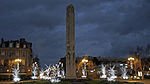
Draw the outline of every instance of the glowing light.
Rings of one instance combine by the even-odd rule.
[[[124,67],[121,68],[122,74],[123,79],[128,79],[128,75],[127,77],[126,73],[127,75],[127,71],[125,67],[123,68]]]
[[[15,59],[15,62],[21,62],[23,60],[19,59]]]
[[[127,59],[130,61],[133,61],[134,59],[135,58],[131,57]]]
[[[133,69],[133,62],[132,61],[136,60],[132,57],[131,57],[127,59],[129,60],[127,61],[130,61],[131,69]]]
[[[84,59],[82,60],[83,64],[84,62],[88,62],[88,60]]]
[[[9,70],[6,71],[9,72]]]
[[[111,69],[111,66],[109,71],[108,69],[109,73],[109,76],[107,78],[108,81],[116,81],[114,80],[118,77],[116,75],[115,77],[115,72],[114,67],[115,67],[114,65]]]
[[[85,78],[87,77],[86,74],[86,63],[89,61],[85,59],[82,59],[82,63],[84,63],[84,67],[82,69],[82,76],[80,77]]]
[[[106,74],[106,65],[105,67],[102,63],[101,67],[102,66],[101,70],[102,72],[102,76],[99,77],[101,78],[106,78],[107,77]]]
[[[32,69],[33,67],[33,72],[32,70],[33,76],[30,78],[34,79],[38,79],[37,78],[38,71],[37,73],[38,66],[37,68],[33,63]]]
[[[138,73],[138,76],[142,76],[142,72],[140,70]]]
[[[13,77],[13,81],[15,82],[20,81],[20,79],[18,75],[18,73],[21,71],[19,69],[13,68],[12,69],[13,74],[14,72]]]

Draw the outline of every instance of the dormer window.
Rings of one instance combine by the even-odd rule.
[[[25,45],[24,43],[23,48],[26,48],[26,44]]]

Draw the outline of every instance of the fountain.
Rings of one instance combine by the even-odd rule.
[[[58,65],[56,66],[52,65],[54,66],[49,66],[51,65],[47,66],[46,64],[46,68],[47,67],[45,71],[42,69],[40,72],[40,79],[50,80],[52,83],[58,82],[62,81],[58,78],[62,78],[61,71]],[[63,77],[66,77],[64,75],[65,75],[63,70],[62,74],[63,74]]]
[[[58,72],[56,71],[58,67],[56,68],[57,67],[53,65],[52,70],[52,78],[49,80],[53,83],[62,81],[60,80],[59,79],[57,74],[60,72],[56,73]]]
[[[49,65],[48,67],[46,64],[47,69],[45,71],[47,76],[44,76],[44,79],[51,79],[51,77],[49,77],[51,70],[51,66]]]
[[[115,64],[111,69],[111,66],[109,71],[108,69],[109,74],[107,78],[108,81],[116,81],[114,80],[118,77],[116,76],[115,75],[115,69],[114,71],[115,66]]]
[[[120,70],[121,68],[122,74],[123,79],[128,79],[128,76],[126,75],[127,73],[127,71],[125,67],[121,67]]]
[[[63,68],[61,71],[61,78],[65,78],[65,73]]]
[[[13,74],[14,72],[13,77],[13,81],[15,82],[20,81],[20,79],[18,75],[18,73],[21,71],[19,69],[13,68],[12,69]]]
[[[39,77],[40,75],[40,79],[44,79],[45,78],[44,75],[44,71],[45,70],[41,69],[40,73]]]
[[[102,63],[102,69],[101,67],[102,74],[103,75],[99,77],[101,78],[106,78],[107,77],[106,74],[106,65],[105,67]]]
[[[58,64],[57,67],[57,77],[61,78],[60,69]]]
[[[33,64],[32,68],[34,69],[32,70],[33,76],[30,78],[34,79],[37,79],[37,73],[38,75],[37,71],[37,67]]]

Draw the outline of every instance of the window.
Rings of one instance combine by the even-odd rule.
[[[24,58],[26,55],[26,53],[25,52],[22,53],[23,55]]]
[[[19,56],[19,52],[17,50],[16,55],[17,56]]]
[[[8,56],[11,57],[11,52],[8,52]]]
[[[4,60],[2,58],[1,63],[1,65],[4,65]]]
[[[19,48],[19,43],[17,43],[16,46],[16,48]]]
[[[24,43],[23,48],[26,48],[26,45]]]
[[[3,51],[2,50],[1,55],[5,55],[5,52]]]
[[[13,43],[9,43],[9,47],[13,48],[11,47],[13,47]]]

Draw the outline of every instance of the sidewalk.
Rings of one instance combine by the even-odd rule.
[[[135,82],[147,84],[150,84],[150,80],[117,80],[119,81],[128,82],[132,82],[130,83]]]
[[[0,84],[9,84],[14,83],[16,82],[10,81],[0,81]],[[26,80],[24,81],[20,81],[16,83],[30,82],[39,81],[41,80]]]

